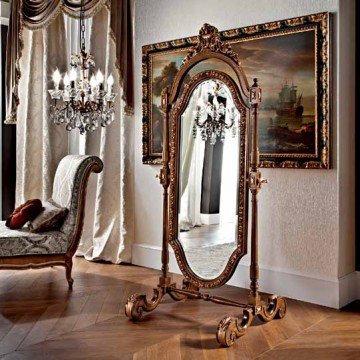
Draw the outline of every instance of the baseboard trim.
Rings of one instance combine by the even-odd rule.
[[[279,269],[263,268],[260,267],[260,290],[267,293],[276,294],[291,298],[338,309],[355,300],[360,298],[360,272],[354,272],[339,279],[322,279],[299,274],[291,273]],[[133,244],[132,251],[132,264],[155,269],[160,269],[161,265],[161,248],[148,244]],[[249,265],[240,263],[228,284],[233,286],[245,288],[249,287]],[[171,272],[181,274],[172,249],[170,249],[169,268]]]

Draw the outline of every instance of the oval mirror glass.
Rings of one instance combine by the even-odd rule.
[[[238,227],[239,145],[240,147],[239,124],[240,114],[235,105],[230,91],[226,84],[217,79],[208,79],[198,84],[194,89],[191,95],[186,108],[181,117],[179,171],[178,208],[178,238],[183,248],[188,263],[192,271],[202,279],[213,279],[219,276],[224,270],[231,255],[237,247]]]

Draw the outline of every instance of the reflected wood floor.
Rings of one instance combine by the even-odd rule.
[[[156,284],[159,272],[139,267],[93,263],[77,258],[74,267],[74,291],[68,292],[63,268],[22,271],[0,271],[0,349],[1,359],[130,359],[138,360],[167,359],[204,359],[208,360],[237,359],[360,359],[360,304],[354,304],[344,312],[289,299],[287,317],[265,324],[256,322],[232,348],[219,348],[215,338],[217,323],[226,315],[240,314],[238,309],[192,300],[177,303],[166,297],[161,305],[154,312],[147,315],[141,323],[131,323],[124,315],[124,304],[129,294],[136,292],[151,293],[152,286]],[[229,286],[212,291],[212,293],[246,302],[247,291]]]

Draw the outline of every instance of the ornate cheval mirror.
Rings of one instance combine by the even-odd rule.
[[[221,345],[230,346],[243,334],[256,315],[264,321],[284,317],[286,310],[286,302],[282,297],[272,296],[266,302],[262,301],[258,291],[258,276],[257,195],[264,181],[258,169],[259,156],[258,145],[258,107],[261,100],[261,92],[256,79],[250,88],[237,56],[228,45],[222,43],[218,31],[215,27],[205,24],[200,31],[197,45],[190,50],[175,78],[172,88],[163,90],[162,107],[164,112],[163,165],[160,174],[160,181],[163,187],[163,220],[162,275],[152,299],[148,300],[145,295],[135,294],[129,297],[125,310],[127,316],[133,320],[139,320],[144,312],[150,312],[156,308],[165,294],[169,294],[174,300],[198,299],[244,309],[242,318],[225,317],[218,325],[217,340]],[[198,289],[221,287],[229,281],[242,257],[247,253],[248,197],[251,193],[251,244],[250,293],[247,304],[203,293]],[[169,256],[169,243],[173,248],[178,264],[185,278],[181,289],[172,283],[168,268]]]

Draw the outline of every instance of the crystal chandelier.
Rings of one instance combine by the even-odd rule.
[[[81,134],[94,131],[100,125],[103,127],[110,125],[114,118],[114,101],[116,94],[112,92],[114,81],[114,77],[110,74],[106,82],[106,90],[104,84],[104,76],[99,69],[95,75],[93,69],[95,65],[94,59],[92,55],[86,52],[85,45],[84,0],[81,0],[80,17],[80,54],[72,55],[70,64],[71,68],[70,72],[64,74],[63,80],[58,69],[55,70],[52,77],[54,84],[54,89],[49,91],[52,101],[50,108],[50,116],[52,121],[56,124],[65,124],[65,128],[69,131],[78,128]],[[63,89],[60,89],[61,80],[63,84]]]
[[[207,93],[207,98],[206,102],[200,95],[196,108],[193,129],[193,137],[196,138],[199,130],[201,138],[204,141],[210,140],[210,145],[214,145],[219,137],[221,142],[224,142],[227,132],[231,132],[233,138],[237,133],[237,127],[235,121],[237,114],[236,108],[233,106],[229,108],[226,107],[226,99],[232,99],[226,88],[220,82],[211,80],[208,84],[204,83],[201,85],[210,87]]]

